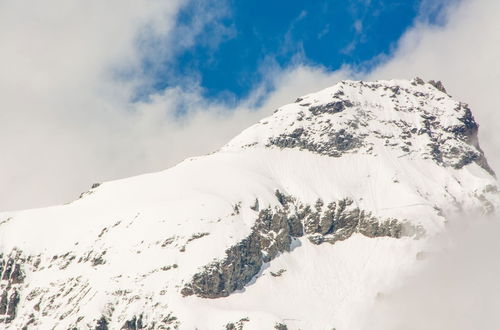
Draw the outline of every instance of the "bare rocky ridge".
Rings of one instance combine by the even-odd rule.
[[[436,106],[441,102],[450,101],[451,99],[442,83],[438,81],[425,82],[419,78],[412,80],[412,86],[425,88],[423,92],[421,88],[414,88],[397,85],[388,86],[378,82],[340,82],[331,93],[331,99],[326,103],[299,97],[297,102],[302,109],[284,131],[269,137],[266,147],[295,148],[333,157],[340,157],[345,154],[354,153],[376,153],[373,149],[377,139],[387,147],[400,149],[405,154],[420,154],[425,158],[431,158],[439,164],[459,169],[473,162],[477,163],[491,174],[495,175],[478,144],[478,126],[467,103],[455,102],[456,122],[443,121]],[[390,102],[395,110],[408,115],[394,120],[379,119],[377,112],[385,106],[383,102]],[[353,89],[360,94],[371,92],[380,93],[379,102],[371,104],[365,104],[352,98]],[[390,133],[384,133],[372,128],[377,119],[389,129]],[[426,142],[418,145],[413,144],[417,140]],[[280,111],[275,118],[280,118]],[[283,116],[289,116],[283,112]]]
[[[380,220],[354,206],[353,200],[345,199],[325,205],[322,200],[318,200],[314,206],[305,205],[292,196],[287,196],[276,190],[276,196],[281,205],[273,209],[269,208],[261,210],[250,235],[240,242],[226,251],[226,256],[223,260],[215,261],[206,266],[188,282],[180,292],[185,296],[195,294],[204,298],[217,298],[227,296],[236,290],[240,290],[258,274],[263,264],[271,261],[280,253],[291,250],[292,240],[305,235],[313,244],[333,243],[347,239],[356,232],[368,237],[385,237],[400,238],[404,236],[419,238],[426,232],[422,227],[413,225],[405,220],[390,219]]]

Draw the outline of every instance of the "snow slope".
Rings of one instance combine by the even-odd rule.
[[[213,154],[188,159],[168,170],[101,184],[85,193],[76,201],[60,206],[0,214],[0,320],[7,329],[142,329],[286,329],[360,329],[357,321],[383,293],[418,266],[418,257],[429,237],[446,230],[446,221],[456,213],[492,213],[500,207],[500,199],[496,180],[477,142],[477,127],[467,106],[452,99],[438,83],[425,83],[418,78],[411,81],[343,82],[319,92],[302,97],[249,128]]]

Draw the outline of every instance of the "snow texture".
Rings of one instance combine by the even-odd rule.
[[[358,329],[360,319],[381,296],[405,276],[418,268],[418,256],[429,237],[446,230],[446,223],[454,214],[471,212],[494,213],[500,206],[497,182],[477,142],[477,126],[467,105],[453,100],[438,83],[425,83],[418,78],[411,81],[342,82],[277,109],[274,114],[244,131],[215,153],[188,159],[168,170],[96,185],[77,200],[65,205],[0,214],[0,326],[10,329],[122,329],[285,329]],[[254,232],[263,210],[283,215],[284,226],[292,220],[280,196],[288,198],[296,213],[307,207],[319,217],[327,217],[327,205],[345,200],[351,201],[346,218],[356,210],[381,223],[391,219],[422,230],[423,235],[368,235],[356,226],[344,238],[321,244],[313,237],[335,233],[306,231],[307,217],[296,223],[305,227],[300,235],[289,231],[285,240],[277,241],[285,227],[275,227],[273,221],[267,231]],[[256,275],[237,288],[213,299],[194,294],[181,294],[197,275],[227,259],[229,252],[252,235],[265,235],[266,246],[256,254],[260,261]],[[325,206],[315,210],[318,200]]]

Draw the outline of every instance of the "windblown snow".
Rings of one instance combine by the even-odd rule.
[[[304,96],[276,110],[274,114],[247,129],[215,153],[189,159],[164,171],[96,185],[78,199],[65,205],[0,214],[0,324],[8,329],[330,329],[342,330],[361,329],[360,321],[377,299],[418,267],[429,237],[445,231],[450,218],[457,213],[494,213],[500,206],[497,182],[477,142],[477,126],[467,105],[453,100],[438,82],[425,83],[417,78],[411,81],[396,80],[370,82],[344,81],[322,91]]]

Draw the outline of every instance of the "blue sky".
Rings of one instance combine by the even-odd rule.
[[[232,99],[236,100],[244,97],[265,78],[266,71],[274,67],[282,68],[298,63],[320,66],[333,71],[345,64],[356,66],[369,66],[376,63],[381,54],[389,54],[392,48],[404,32],[411,26],[419,12],[422,0],[315,0],[303,1],[293,0],[261,1],[228,0],[230,1],[211,1],[208,5],[195,1],[181,10],[177,17],[177,30],[194,25],[207,10],[214,13],[190,47],[183,48],[165,62],[161,70],[156,66],[145,65],[146,74],[154,77],[153,89],[159,91],[167,87],[180,84],[188,77],[197,79],[202,88],[205,97],[227,100]]]

